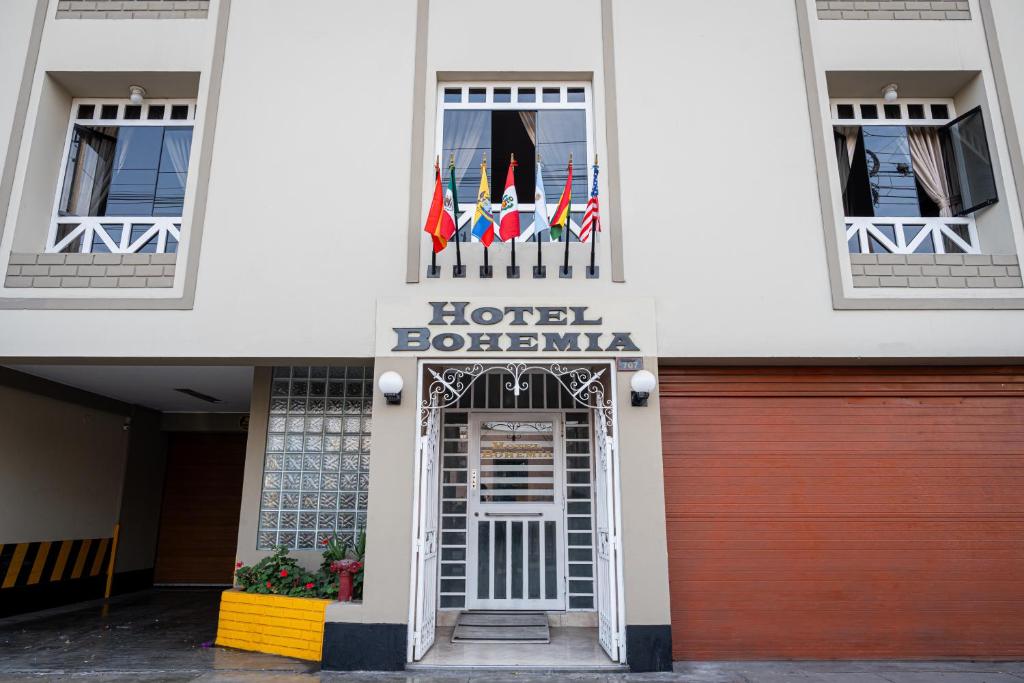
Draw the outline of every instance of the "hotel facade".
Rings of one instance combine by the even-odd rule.
[[[325,537],[367,538],[362,600],[326,604],[318,657],[327,669],[399,669],[475,662],[451,632],[465,615],[544,614],[553,636],[570,628],[598,657],[565,665],[658,671],[678,660],[1024,658],[1024,374],[1019,365],[1024,347],[1024,6],[1016,0],[567,0],[562,2],[177,0],[7,0],[0,11],[0,492],[0,617],[160,585],[231,585],[235,562],[254,563],[282,545],[307,568],[318,567]],[[471,232],[476,200],[497,214],[513,154],[522,234],[486,248]],[[435,255],[424,227],[435,185],[435,162],[457,190],[459,237]],[[542,222],[570,186],[570,227],[557,242]],[[597,187],[602,230],[579,240],[586,202]],[[523,665],[521,644],[505,644],[505,662]],[[483,170],[491,196],[478,194]]]

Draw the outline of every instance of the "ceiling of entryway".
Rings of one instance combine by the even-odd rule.
[[[9,368],[122,401],[165,412],[248,412],[252,382],[253,368],[246,366],[133,366],[111,365],[12,365]],[[176,389],[187,389],[218,399],[217,404],[180,392]]]

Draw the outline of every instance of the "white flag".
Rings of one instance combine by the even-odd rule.
[[[535,197],[534,200],[535,205],[534,216],[534,234],[537,235],[541,232],[550,228],[547,213],[546,197],[542,175],[542,164],[537,160],[536,165]]]

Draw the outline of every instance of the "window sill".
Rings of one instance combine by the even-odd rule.
[[[3,286],[8,289],[140,289],[171,288],[174,283],[177,253],[156,254],[144,253],[74,253],[70,254],[52,253],[12,253]]]
[[[854,253],[849,255],[853,287],[858,290],[885,288],[893,290],[906,289],[933,289],[937,290],[1016,289],[1024,288],[1018,257],[1013,255],[951,254],[866,254]]]

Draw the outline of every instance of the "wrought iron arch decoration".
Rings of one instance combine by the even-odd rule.
[[[586,366],[569,366],[557,363],[547,364],[512,363],[489,365],[478,363],[462,367],[446,367],[439,371],[428,367],[428,371],[433,379],[428,388],[426,397],[421,400],[421,426],[427,426],[431,412],[453,406],[483,376],[489,374],[511,375],[511,380],[504,382],[504,390],[512,392],[517,397],[529,387],[529,376],[534,373],[545,373],[554,378],[582,408],[591,409],[603,413],[609,425],[614,424],[612,400],[605,397],[605,389],[601,381],[606,369],[593,370]]]

